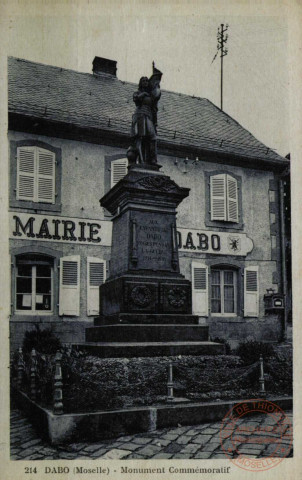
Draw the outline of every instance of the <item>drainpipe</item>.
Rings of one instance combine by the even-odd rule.
[[[281,259],[281,292],[284,296],[284,306],[283,329],[283,336],[282,340],[285,341],[287,340],[287,281],[286,262],[285,239],[285,231],[284,208],[284,186],[282,178],[279,181],[279,190],[280,212],[280,227]]]

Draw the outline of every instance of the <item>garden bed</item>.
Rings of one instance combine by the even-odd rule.
[[[152,406],[165,403],[167,394],[168,368],[169,362],[173,360],[174,393],[176,397],[185,397],[192,401],[227,400],[237,398],[257,398],[259,394],[259,364],[247,365],[236,355],[210,356],[157,357],[147,358],[123,358],[103,359],[78,352],[64,350],[62,358],[64,413],[83,413],[135,407]],[[266,382],[266,391],[271,395],[292,395],[292,369],[291,358],[281,354],[276,354],[265,359],[264,368],[267,375]],[[37,370],[37,392],[36,399],[42,407],[51,409],[53,404],[53,389],[54,355],[38,355]],[[24,381],[23,391],[29,395],[29,381]],[[30,368],[24,373],[30,378]]]

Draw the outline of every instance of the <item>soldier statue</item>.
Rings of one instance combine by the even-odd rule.
[[[132,118],[131,135],[133,142],[126,153],[130,163],[149,164],[157,164],[157,105],[161,95],[160,84],[162,73],[156,69],[153,61],[153,73],[149,80],[147,77],[141,77],[139,82],[138,89],[133,95],[133,100],[136,106],[135,112]]]

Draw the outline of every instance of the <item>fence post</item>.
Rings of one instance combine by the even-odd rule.
[[[31,356],[30,384],[30,396],[32,400],[36,400],[36,357],[36,353],[35,349],[32,349]]]
[[[263,363],[263,357],[261,353],[260,358],[260,378],[259,376],[260,389],[259,393],[261,397],[265,397],[266,396],[265,385],[264,366]]]
[[[60,415],[63,413],[63,394],[62,389],[63,385],[62,378],[62,372],[61,363],[62,355],[58,350],[55,357],[55,366],[54,387],[54,402],[53,409],[55,414]]]
[[[18,390],[21,390],[23,383],[24,365],[23,354],[22,349],[20,346],[18,353],[18,364],[17,371],[18,369],[17,384]]]
[[[174,386],[173,377],[173,362],[171,361],[169,361],[168,370],[168,377],[167,388],[168,392],[167,395],[167,399],[166,399],[168,403],[172,403],[174,400],[174,395],[173,390]]]

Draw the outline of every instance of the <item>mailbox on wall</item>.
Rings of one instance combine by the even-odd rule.
[[[275,293],[273,289],[268,289],[266,294],[264,295],[264,299],[265,313],[269,313],[274,311],[283,310],[284,310],[284,295],[279,293]]]

